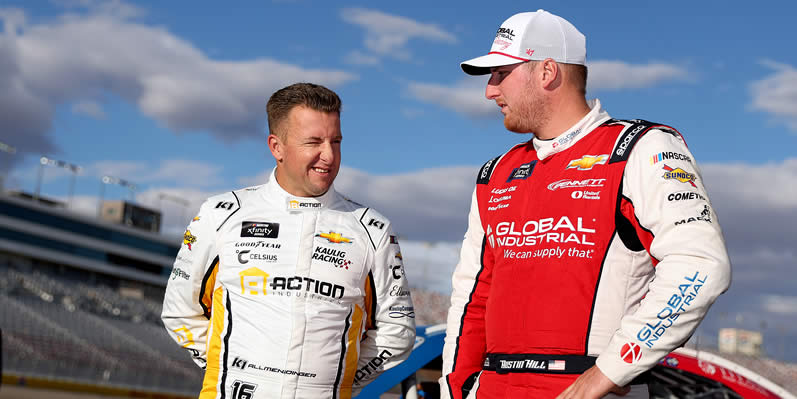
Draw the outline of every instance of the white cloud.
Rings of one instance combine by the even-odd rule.
[[[433,104],[443,107],[472,118],[485,118],[500,117],[500,112],[494,102],[485,98],[485,91],[487,80],[486,76],[479,77],[468,77],[452,85],[446,85],[416,82],[409,82],[406,87],[412,97],[422,102]],[[663,82],[686,79],[686,70],[675,65],[656,63],[641,65],[628,64],[620,61],[596,61],[588,64],[588,90],[610,90],[635,89],[655,86]]]
[[[344,61],[349,64],[356,65],[370,66],[379,65],[381,62],[380,58],[376,56],[368,55],[358,50],[353,50],[345,57]]]
[[[88,12],[67,14],[46,23],[26,24],[24,11],[16,9],[0,9],[0,16],[5,32],[0,37],[0,125],[5,127],[0,134],[0,140],[12,143],[23,153],[50,153],[58,151],[50,132],[55,109],[58,105],[95,97],[100,93],[108,92],[138,106],[141,112],[175,131],[209,131],[224,140],[261,135],[264,127],[264,105],[273,91],[285,85],[299,81],[311,81],[334,87],[356,79],[355,75],[343,71],[330,69],[310,69],[266,58],[241,61],[219,61],[210,58],[191,43],[161,27],[149,26],[133,18],[143,13],[138,8],[119,1],[106,2],[77,0],[67,3],[87,8]]]
[[[797,315],[797,296],[764,295],[763,300],[763,308],[768,312],[786,315]]]
[[[408,93],[419,101],[439,106],[472,118],[499,117],[500,111],[493,101],[485,98],[486,77],[467,77],[451,87],[437,84],[410,82],[407,87]]]
[[[777,120],[782,121],[793,131],[797,132],[797,68],[790,65],[769,61],[765,61],[761,63],[774,71],[774,73],[767,77],[751,84],[752,100],[751,108],[755,110],[763,111],[770,114]]]
[[[82,114],[91,117],[95,119],[105,119],[106,115],[103,110],[101,105],[99,103],[92,101],[81,101],[72,105],[72,112],[78,114]]]
[[[681,66],[663,63],[631,64],[620,61],[601,60],[588,63],[588,90],[614,90],[643,88],[655,86],[664,82],[684,80],[688,78],[687,70]]]
[[[146,162],[132,161],[99,161],[87,167],[87,174],[98,176],[108,175],[129,181],[135,184],[145,184],[168,183],[175,187],[211,187],[224,182],[220,174],[222,167],[217,165],[199,161],[174,159],[172,160],[162,160],[157,166]]]
[[[712,196],[720,196],[725,200],[733,201],[742,206],[754,203],[761,207],[797,210],[797,158],[790,158],[780,162],[757,165],[742,162],[730,163],[709,163],[702,165],[702,169],[705,174],[706,184]]]
[[[384,56],[406,61],[411,59],[411,52],[405,47],[411,39],[423,39],[436,42],[449,43],[456,43],[456,37],[437,25],[419,22],[411,19],[374,10],[359,8],[346,8],[341,11],[341,18],[346,22],[362,27],[365,31],[364,45],[371,53],[369,57]]]

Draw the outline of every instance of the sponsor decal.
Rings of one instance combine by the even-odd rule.
[[[308,201],[288,200],[288,204],[287,208],[290,210],[307,210],[318,209],[324,206],[322,203],[314,201]]]
[[[172,330],[175,334],[177,339],[177,343],[182,347],[185,348],[195,343],[193,337],[193,335],[189,329],[184,325],[179,328]]]
[[[359,385],[362,380],[372,374],[376,371],[392,356],[392,352],[386,349],[379,354],[379,356],[374,358],[367,363],[355,373],[354,384]]]
[[[254,393],[258,385],[238,380],[235,380],[232,385],[233,390],[232,395],[232,399],[249,399],[253,398]]]
[[[499,359],[499,363],[496,367],[496,372],[501,373],[506,370],[548,370],[548,360],[532,360],[528,359],[514,360],[507,360]]]
[[[183,240],[183,244],[187,246],[189,250],[192,250],[192,246],[197,240],[196,236],[192,235],[190,231],[191,230],[186,230],[184,234]]]
[[[635,127],[631,132],[624,134],[623,140],[618,146],[615,153],[618,157],[622,157],[630,144],[639,133],[644,130],[648,126],[640,124]]]
[[[494,211],[500,209],[508,208],[509,206],[508,202],[503,204],[499,204],[495,206],[488,207],[487,210],[490,211]]]
[[[391,235],[390,234],[389,239],[390,244],[398,244],[397,236],[393,235]]]
[[[236,242],[235,247],[263,248],[271,248],[278,249],[282,247],[280,243],[271,242],[260,240],[261,241],[256,241]]]
[[[608,153],[601,155],[585,155],[578,159],[570,161],[566,169],[572,169],[574,168],[581,171],[590,170],[596,165],[602,164],[606,164],[609,157]]]
[[[231,210],[234,205],[234,203],[232,202],[221,201],[217,203],[215,207],[217,209],[222,209]]]
[[[674,368],[678,368],[679,362],[677,358],[668,355],[658,363],[664,365]]]
[[[172,276],[172,280],[174,280],[178,277],[188,280],[190,279],[190,275],[183,270],[177,267],[174,267],[171,274]]]
[[[314,236],[319,237],[325,239],[330,243],[334,243],[336,244],[341,243],[345,243],[349,244],[352,243],[353,239],[346,237],[341,234],[330,231],[331,232],[325,233],[319,233]]]
[[[496,203],[508,200],[512,198],[511,195],[505,195],[503,196],[491,196],[491,197],[488,201],[488,203]]]
[[[535,50],[529,48],[528,47],[525,51],[526,54],[530,57],[532,56]]]
[[[589,241],[596,230],[585,225],[584,219],[580,217],[576,218],[575,223],[567,216],[563,216],[557,219],[552,217],[526,221],[525,223],[514,222],[498,222],[494,230],[495,239],[500,247],[516,247],[531,246],[550,243],[570,243],[594,246],[594,242]],[[492,235],[493,229],[488,224],[488,236]]]
[[[390,290],[389,295],[393,297],[405,297],[410,296],[410,292],[400,285],[393,285]]]
[[[251,253],[250,254],[251,250],[236,250],[236,253],[238,253],[238,260],[241,264],[245,264],[252,260],[273,263],[278,261],[277,255],[273,254]]]
[[[633,342],[629,342],[624,344],[620,351],[620,356],[624,362],[631,364],[636,364],[641,358],[641,346]]]
[[[267,222],[260,222],[244,221],[242,223],[240,236],[243,237],[270,238],[277,238],[279,234],[279,223]]]
[[[263,371],[271,373],[275,373],[287,375],[294,375],[300,377],[304,377],[315,378],[317,374],[291,370],[287,370],[274,367],[265,366],[254,364],[247,360],[240,357],[236,356],[231,365],[233,367],[242,370],[251,369],[249,370]]]
[[[524,180],[529,177],[532,173],[537,161],[531,161],[531,162],[523,164],[513,170],[510,175],[506,181],[507,183],[514,180]]]
[[[679,160],[686,161],[691,163],[692,161],[690,157],[686,155],[674,152],[661,152],[650,157],[650,161],[651,165],[653,165],[659,162],[669,160]]]
[[[491,189],[491,193],[497,195],[501,195],[506,193],[510,193],[516,191],[517,187],[518,186],[509,186],[511,187],[501,188],[503,189],[495,188]]]
[[[495,165],[500,157],[496,157],[486,162],[482,167],[477,178],[477,184],[488,184],[492,170]]]
[[[548,366],[548,370],[551,370],[564,371],[566,367],[566,361],[564,360],[550,360]]]
[[[509,40],[513,40],[515,35],[514,34],[513,29],[511,29],[500,27],[502,28],[499,28],[496,34],[496,37],[501,37],[505,38]]]
[[[346,252],[341,250],[335,250],[319,246],[316,247],[312,256],[312,259],[330,263],[338,268],[344,268],[348,270],[350,265],[354,262],[346,259]]]
[[[192,222],[197,221],[201,220],[200,219],[200,216],[197,216],[193,218],[192,221]]]
[[[575,199],[579,199],[600,200],[600,191],[575,190],[571,194],[571,198]]]
[[[394,257],[397,259],[402,260],[403,262],[403,257],[400,251],[396,253]]]
[[[397,280],[402,278],[404,275],[403,265],[392,265],[390,267],[393,277],[393,278]]]
[[[712,222],[710,215],[710,210],[708,205],[704,205],[704,209],[701,212],[700,216],[686,218],[676,222],[673,224],[677,226],[677,225],[689,223],[697,221],[704,221],[710,223]]]
[[[288,277],[280,276],[273,276],[256,267],[252,267],[239,273],[242,292],[242,294],[255,295],[266,295],[306,297],[312,299],[316,299],[339,303],[345,292],[345,288],[339,285],[312,278],[299,276],[292,276]]]
[[[578,180],[566,179],[562,179],[549,184],[547,187],[549,190],[554,191],[560,189],[584,188],[589,187],[604,187],[604,184],[607,179],[588,179]]]
[[[381,230],[382,229],[385,227],[385,223],[380,221],[373,218],[369,220],[368,226],[374,226]]]
[[[553,143],[552,144],[552,148],[556,148],[562,145],[568,144],[570,142],[577,136],[581,133],[581,128],[576,130],[568,133],[564,135],[559,138]]]
[[[509,47],[512,43],[501,38],[497,37],[494,41],[493,46],[498,46],[498,49],[502,51]]]
[[[675,193],[671,193],[667,196],[667,200],[671,202],[676,201],[683,201],[698,200],[707,201],[707,199],[701,194],[697,192],[677,192]]]
[[[414,307],[410,306],[400,306],[389,306],[389,317],[394,318],[401,318],[406,317],[411,318],[415,318]]]
[[[676,180],[682,183],[688,183],[695,187],[696,187],[694,181],[697,179],[695,174],[686,171],[681,168],[674,169],[670,167],[665,164],[663,168],[665,170],[665,174],[662,177],[667,180]]]
[[[653,348],[658,340],[673,326],[680,315],[691,307],[693,301],[699,294],[699,290],[707,280],[707,275],[700,276],[699,272],[696,272],[692,275],[685,275],[675,291],[671,296],[665,305],[657,314],[656,319],[647,323],[638,331],[636,336],[638,341],[643,345],[649,348]]]
[[[698,359],[698,367],[705,373],[709,375],[713,375],[715,374],[717,370],[715,366],[711,363]]]

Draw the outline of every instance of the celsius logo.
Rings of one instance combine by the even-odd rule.
[[[633,364],[637,362],[641,359],[641,347],[635,343],[629,342],[624,345],[621,349],[620,354],[621,357],[626,363]]]
[[[564,180],[559,180],[548,185],[547,188],[552,191],[560,189],[580,188],[587,187],[604,187],[604,182],[608,179],[588,179],[580,180],[562,179]]]

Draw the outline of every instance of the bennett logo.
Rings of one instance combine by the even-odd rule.
[[[560,189],[582,188],[587,187],[603,187],[606,179],[588,179],[580,180],[562,179],[564,180],[559,180],[548,185],[547,188],[552,191]]]
[[[633,364],[637,362],[641,359],[641,347],[635,343],[629,342],[624,345],[621,349],[620,354],[621,357],[626,363]]]
[[[605,164],[608,159],[608,154],[601,155],[584,155],[581,159],[571,160],[566,169],[570,169],[575,168],[578,170],[590,170],[597,164]]]
[[[510,182],[510,181],[519,179],[524,180],[529,177],[532,173],[537,161],[531,161],[531,162],[523,164],[513,170],[506,182]]]
[[[242,224],[240,237],[274,238],[277,238],[279,233],[279,223],[265,222],[258,222],[244,221]]]
[[[680,168],[673,169],[665,164],[663,168],[665,170],[665,174],[662,177],[667,180],[676,180],[682,183],[688,183],[695,187],[696,187],[695,183],[694,183],[697,178],[695,174],[687,172]]]

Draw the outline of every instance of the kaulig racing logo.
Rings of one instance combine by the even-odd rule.
[[[584,219],[580,217],[576,218],[575,223],[568,216],[563,216],[558,219],[552,218],[544,218],[537,220],[529,220],[524,223],[514,222],[500,222],[493,227],[488,225],[487,234],[490,245],[494,248],[496,243],[502,247],[520,247],[551,243],[571,243],[594,246],[592,235],[597,231],[593,228],[586,226]],[[592,219],[593,224],[596,219]]]

